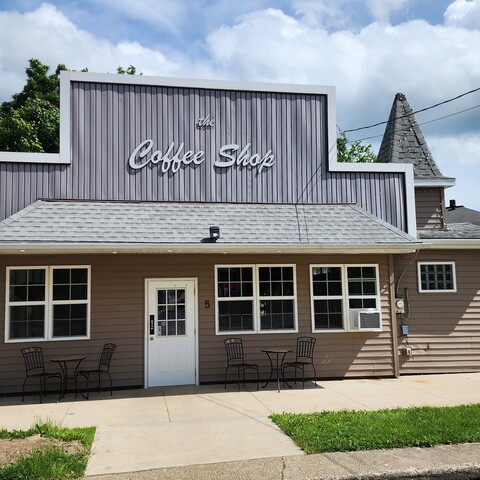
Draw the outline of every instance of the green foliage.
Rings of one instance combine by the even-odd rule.
[[[49,68],[36,59],[29,59],[29,66],[26,70],[27,81],[22,91],[13,95],[11,102],[4,102],[0,107],[0,151],[44,152],[55,153],[59,151],[59,127],[60,115],[59,111],[60,97],[60,72],[66,69],[65,65],[58,65],[54,74],[48,75]]]
[[[439,408],[429,407],[371,411],[357,411],[323,412],[308,414],[274,414],[269,417],[308,454],[327,452],[416,447],[428,447],[441,444],[454,444],[480,441],[480,404],[455,407],[447,407]]]
[[[88,457],[95,435],[95,427],[79,428],[69,428],[61,427],[49,421],[46,422],[38,422],[28,430],[17,430],[9,431],[0,428],[0,438],[17,439],[35,435],[67,442],[74,441],[80,441],[84,448],[76,453],[66,453],[58,446],[49,446],[34,451],[30,454],[23,457],[15,463],[0,469],[0,479],[4,480],[37,479],[42,480],[76,478],[83,477],[88,461]]]
[[[337,138],[337,158],[338,162],[363,163],[372,163],[376,161],[377,156],[372,150],[371,144],[367,145],[363,145],[359,140],[350,143],[345,134],[346,133],[341,133],[340,137]]]
[[[117,73],[120,74],[135,75],[137,74],[136,69],[136,67],[132,65],[130,65],[125,69],[122,67],[121,66],[117,67]],[[139,73],[139,75],[142,75],[142,73]]]
[[[3,103],[0,107],[0,151],[54,153],[59,152],[60,98],[60,72],[68,69],[62,64],[58,65],[54,74],[49,74],[50,67],[42,63],[37,59],[30,59],[26,70],[27,80],[22,91],[13,95],[11,101]],[[135,66],[131,65],[125,69],[121,67],[117,67],[117,73],[132,75],[137,74]],[[83,68],[81,72],[87,72],[88,68]]]

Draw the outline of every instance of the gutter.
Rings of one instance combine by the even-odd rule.
[[[187,253],[204,254],[208,253],[225,254],[267,253],[272,254],[324,254],[329,253],[360,254],[365,253],[372,254],[399,254],[410,253],[420,248],[428,248],[428,244],[413,242],[409,244],[340,245],[302,245],[280,244],[248,244],[206,243],[184,244],[172,243],[168,244],[148,243],[57,243],[53,242],[43,243],[25,243],[18,242],[0,244],[0,254],[52,254],[81,253],[124,254],[128,253],[163,254]]]
[[[478,239],[427,239],[428,243],[432,249],[480,249],[480,238]]]

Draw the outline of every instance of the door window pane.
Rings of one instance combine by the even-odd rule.
[[[178,288],[180,289],[157,289],[157,296],[158,303],[157,308],[157,336],[172,336],[185,335],[186,304],[185,306],[186,290]]]

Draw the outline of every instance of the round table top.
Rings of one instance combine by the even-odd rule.
[[[51,358],[50,359],[51,362],[63,362],[76,361],[80,361],[86,358],[86,355],[82,355],[76,354],[78,355],[64,355],[58,356]]]
[[[288,353],[293,351],[292,349],[278,348],[274,347],[271,347],[267,348],[261,349],[261,352],[270,353]]]

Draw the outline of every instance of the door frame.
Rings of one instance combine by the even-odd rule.
[[[144,292],[144,387],[145,389],[149,388],[148,381],[148,364],[149,326],[149,317],[148,313],[149,307],[148,303],[149,287],[151,283],[160,282],[175,282],[190,281],[194,282],[194,298],[193,302],[194,306],[194,330],[195,362],[195,385],[199,385],[199,340],[198,317],[198,277],[191,277],[173,278],[175,277],[157,278],[145,278],[144,287],[145,291]]]

